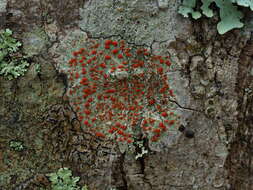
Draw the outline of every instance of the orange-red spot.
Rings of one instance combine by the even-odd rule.
[[[111,58],[111,56],[109,55],[105,55],[104,59],[105,57],[105,60],[110,60]]]
[[[89,110],[84,110],[84,112],[86,115],[90,115],[91,113],[91,111]]]
[[[104,44],[107,45],[107,46],[112,44],[112,40],[106,40]]]
[[[97,54],[97,51],[96,50],[92,50],[91,53],[93,55]]]
[[[161,131],[161,130],[157,128],[158,129],[154,129],[153,132],[154,133],[160,133]]]
[[[82,121],[84,117],[82,116],[80,116],[78,117],[79,121]]]
[[[170,96],[174,97],[175,96],[173,92],[173,90],[169,90],[169,92]]]
[[[159,128],[161,128],[164,132],[166,130],[166,126],[161,122],[159,124]]]
[[[124,65],[120,65],[119,64],[118,68],[122,69],[126,67]]]
[[[168,60],[166,62],[165,60],[165,64],[168,66],[171,66],[171,62]]]
[[[153,142],[157,142],[158,141],[158,137],[155,135],[151,137],[151,141]]]
[[[70,59],[69,62],[71,64],[77,63],[77,59]]]
[[[105,135],[104,134],[100,132],[96,132],[95,135],[98,137],[105,138]]]
[[[175,120],[170,120],[168,124],[171,125],[173,125],[175,122]]]
[[[87,72],[85,68],[82,68],[82,74],[84,74],[84,76]]]
[[[84,85],[88,85],[88,79],[85,77],[84,76],[80,82],[80,84]]]
[[[89,120],[85,120],[83,123],[85,124],[83,125],[89,126],[90,125],[88,121]]]
[[[161,59],[159,60],[162,65],[164,62],[164,61],[165,60]]]
[[[105,68],[106,68],[106,64],[104,63],[102,63],[101,62],[100,67]]]
[[[90,103],[86,103],[83,105],[87,108],[91,107],[90,106]]]
[[[149,105],[151,105],[155,104],[155,100],[154,99],[150,99],[152,100],[149,100]]]
[[[113,55],[114,54],[117,54],[119,51],[119,49],[116,49],[112,50]]]
[[[117,46],[118,44],[118,42],[117,41],[113,41],[111,44],[114,46]]]
[[[114,89],[109,89],[104,92],[106,93],[115,93],[117,91]]]
[[[137,63],[130,66],[134,67],[132,68],[138,68],[140,65]]]
[[[77,80],[79,78],[79,74],[80,73],[76,72],[75,77]]]
[[[127,58],[128,57],[131,57],[133,55],[130,53],[126,53]]]
[[[117,134],[124,136],[125,135],[123,131],[119,130],[118,129]]]
[[[93,101],[93,98],[90,98],[86,101],[90,103]]]
[[[74,56],[80,55],[79,54],[79,52],[77,51],[75,51],[71,54]]]
[[[163,112],[160,114],[164,117],[167,117],[168,116],[167,112]]]
[[[85,48],[81,48],[80,47],[79,52],[83,53],[85,50]]]
[[[157,70],[157,71],[159,74],[163,74],[163,68],[161,67],[160,66]]]
[[[120,53],[118,56],[119,59],[122,59],[123,57],[122,53],[121,55]]]

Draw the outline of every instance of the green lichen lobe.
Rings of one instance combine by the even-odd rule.
[[[16,151],[20,151],[24,150],[25,146],[24,148],[23,142],[17,140],[14,140],[10,141],[9,145],[11,149],[15,150]]]
[[[60,168],[56,173],[52,173],[48,174],[49,178],[51,182],[51,189],[54,190],[88,190],[87,187],[88,186],[81,187],[77,185],[78,180],[79,182],[80,177],[73,177],[72,175],[72,171],[69,169],[65,167],[64,168]]]
[[[0,75],[3,75],[6,79],[11,80],[15,78],[17,78],[24,75],[28,68],[29,64],[27,61],[27,57],[21,56],[19,52],[20,48],[22,44],[14,38],[12,36],[13,32],[9,29],[7,29],[3,31],[0,31]]]
[[[252,11],[253,9],[253,1],[249,0],[201,0],[202,5],[198,11],[197,5],[200,0],[199,1],[195,0],[184,0],[182,4],[179,8],[178,12],[184,16],[184,17],[188,17],[190,13],[194,19],[199,19],[203,14],[207,17],[213,17],[214,15],[213,11],[210,7],[211,4],[214,4],[219,10],[220,21],[217,25],[217,29],[219,33],[219,34],[223,34],[235,28],[241,28],[245,25],[240,21],[243,17],[243,13],[239,10],[238,11],[238,6],[249,7]]]

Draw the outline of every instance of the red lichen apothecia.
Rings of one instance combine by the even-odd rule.
[[[82,125],[84,127],[99,138],[107,138],[116,140],[118,142],[132,143],[141,134],[152,142],[156,142],[164,135],[169,134],[169,128],[173,125],[178,125],[178,116],[175,114],[173,105],[168,99],[174,99],[175,95],[168,82],[168,73],[171,63],[168,57],[153,55],[145,48],[140,48],[128,47],[124,41],[106,40],[102,42],[94,41],[88,41],[85,47],[73,52],[72,57],[68,63],[69,69],[68,74],[68,78],[70,82],[70,87],[68,90],[68,95]]]

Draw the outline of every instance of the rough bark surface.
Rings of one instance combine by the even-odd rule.
[[[245,30],[236,30],[220,36],[215,28],[216,18],[194,22],[184,19],[176,13],[180,0],[72,0],[0,0],[0,29],[9,28],[14,31],[14,36],[23,42],[23,52],[32,56],[32,62],[25,76],[11,81],[0,78],[0,189],[6,190],[13,189],[18,190],[29,189],[50,188],[50,183],[45,174],[57,171],[60,167],[68,167],[73,171],[73,175],[80,177],[79,185],[87,184],[90,190],[107,190],[114,188],[121,190],[216,190],[253,190],[252,154],[253,145],[253,96],[253,71],[252,63],[253,50],[250,18],[246,23]],[[60,71],[77,43],[85,43],[85,39],[106,39],[111,37],[120,38],[135,46],[149,47],[152,52],[170,55],[175,65],[169,74],[171,77],[170,81],[177,98],[176,105],[181,116],[181,122],[187,129],[182,133],[176,128],[170,129],[170,135],[155,146],[148,146],[149,152],[136,161],[134,154],[122,153],[111,143],[100,140],[93,135],[80,128],[80,124],[66,94],[68,86],[67,76]],[[18,140],[23,142],[26,149],[20,152],[14,151],[9,147],[10,140]],[[35,72],[35,64],[40,64],[42,70],[39,74]],[[194,138],[187,138],[187,131],[194,131]],[[249,13],[248,18],[253,17]]]

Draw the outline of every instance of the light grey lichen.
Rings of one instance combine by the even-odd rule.
[[[6,11],[7,1],[8,0],[1,0],[0,3],[0,13],[5,12]]]
[[[169,1],[167,0],[158,0],[158,7],[162,9],[168,8],[169,5]]]
[[[124,39],[132,43],[150,46],[155,41],[159,42],[168,40],[171,41],[175,39],[175,35],[181,32],[187,32],[186,28],[188,24],[176,24],[179,17],[176,10],[179,4],[179,1],[172,1],[168,4],[165,0],[157,2],[155,1],[138,0],[132,1],[109,0],[105,1],[97,0],[92,0],[94,1],[87,2],[84,7],[80,11],[80,15],[82,19],[79,23],[79,25],[82,30],[90,33],[92,37],[100,37],[120,35]],[[161,10],[159,9],[167,7],[166,9]]]

